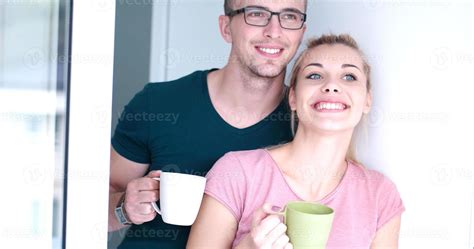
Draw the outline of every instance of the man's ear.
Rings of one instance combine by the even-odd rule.
[[[363,112],[364,114],[368,114],[370,111],[372,104],[372,97],[371,92],[370,90],[367,94],[366,99],[366,103],[364,107]]]
[[[290,87],[289,90],[288,100],[291,111],[296,111],[296,99],[294,87]]]
[[[230,29],[230,17],[225,15],[220,15],[219,18],[219,28],[221,35],[227,43],[232,43],[232,37]]]

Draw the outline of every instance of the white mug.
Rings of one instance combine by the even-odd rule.
[[[161,210],[154,201],[151,203],[156,212],[161,215],[164,222],[169,224],[185,226],[189,226],[193,224],[199,211],[203,196],[206,183],[206,178],[201,176],[177,173],[162,172],[159,177],[153,179],[160,181],[160,199],[159,199]]]

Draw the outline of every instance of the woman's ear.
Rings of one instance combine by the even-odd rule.
[[[221,35],[227,43],[232,43],[232,37],[230,29],[230,17],[225,15],[220,15],[219,18],[219,28]]]
[[[370,90],[367,94],[366,99],[366,103],[364,107],[363,112],[364,114],[368,114],[370,111],[372,104],[372,97],[371,92]]]
[[[288,98],[289,104],[291,111],[296,111],[296,101],[295,90],[294,88],[296,87],[290,87],[289,89],[289,93]]]

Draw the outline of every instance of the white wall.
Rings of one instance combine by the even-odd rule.
[[[474,56],[472,49],[474,28],[472,3],[448,1],[354,1],[350,2],[334,1],[318,1],[309,8],[310,20],[307,34],[316,35],[328,32],[348,32],[356,38],[367,55],[373,67],[373,86],[374,104],[370,119],[369,139],[362,156],[368,166],[383,172],[396,182],[405,203],[407,211],[403,216],[401,235],[401,248],[468,248],[470,231],[471,202],[473,194],[473,164],[468,158],[469,152],[465,148],[469,129],[466,122],[473,123],[466,116],[473,111],[467,107],[472,81],[467,73],[472,71]]]
[[[156,1],[154,5],[154,15],[151,64],[150,77],[150,81],[159,81],[175,79],[183,76],[199,69],[207,69],[215,67],[221,67],[226,64],[230,48],[220,35],[218,28],[218,17],[223,11],[223,0],[169,0],[167,1]]]
[[[470,100],[472,99],[474,54],[472,49],[474,28],[473,23],[473,4],[469,1],[430,1],[424,0],[412,1],[390,0],[340,1],[310,1],[307,37],[329,32],[338,33],[347,32],[355,37],[368,57],[373,67],[373,86],[374,104],[369,121],[369,139],[363,144],[361,157],[367,166],[383,172],[396,182],[407,209],[403,216],[400,242],[402,248],[473,248],[474,242],[471,233],[472,200],[474,195],[473,164],[470,158],[472,147],[469,142],[474,138],[472,130],[474,126]],[[171,0],[168,9],[154,7],[156,11],[163,11],[168,14],[169,27],[166,23],[155,23],[154,30],[160,37],[154,36],[155,40],[167,38],[166,42],[154,47],[151,75],[152,81],[177,78],[194,70],[221,66],[225,64],[229,49],[218,33],[217,19],[222,10],[222,1],[196,0],[189,2]]]

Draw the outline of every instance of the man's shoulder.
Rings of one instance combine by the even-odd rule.
[[[151,94],[166,94],[164,95],[173,94],[180,94],[187,93],[191,90],[201,89],[203,85],[203,81],[205,81],[209,70],[198,70],[177,79],[167,81],[157,82],[152,82],[148,83],[145,87],[145,91],[147,91]]]

